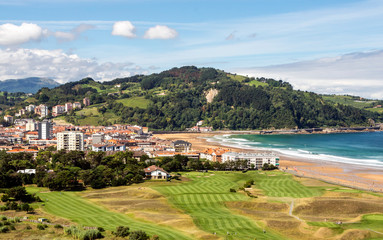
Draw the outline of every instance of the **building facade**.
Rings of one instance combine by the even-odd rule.
[[[279,167],[279,157],[276,155],[272,153],[242,153],[232,152],[228,152],[223,154],[222,155],[222,160],[221,158],[222,163],[227,162],[225,161],[230,161],[247,160],[248,162],[248,167],[254,166],[255,168],[260,169],[265,163],[274,165],[275,166]]]
[[[44,120],[38,124],[38,139],[51,139],[52,137],[53,128],[52,123],[48,120]]]
[[[57,133],[57,150],[61,150],[63,149],[69,151],[74,150],[83,151],[84,149],[84,135],[82,132],[76,131],[63,131],[65,132],[61,132]]]

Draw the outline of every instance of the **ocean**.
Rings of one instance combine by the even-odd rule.
[[[383,132],[366,132],[362,133],[345,133],[323,134],[308,134],[262,135],[217,135],[207,141],[218,142],[227,147],[235,147],[245,149],[253,149],[269,151],[275,151],[285,155],[294,156],[308,159],[329,161],[383,168]]]

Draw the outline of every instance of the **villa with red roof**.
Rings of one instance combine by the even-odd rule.
[[[146,168],[145,169],[145,175],[146,179],[150,179],[161,180],[159,179],[165,180],[169,178],[170,176],[170,174],[162,168],[161,168],[157,166],[153,165]]]

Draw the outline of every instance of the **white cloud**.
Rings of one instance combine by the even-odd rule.
[[[177,31],[164,25],[157,25],[154,27],[152,27],[147,30],[144,36],[144,38],[149,39],[169,39],[176,38],[178,35]]]
[[[60,41],[72,41],[80,37],[81,33],[94,28],[96,27],[94,25],[86,24],[81,24],[71,30],[70,32],[66,32],[58,31],[54,33],[54,36]]]
[[[34,76],[39,77],[45,77],[52,78],[62,83],[70,81],[76,81],[86,77],[91,77],[96,80],[105,81],[121,77],[127,77],[136,74],[146,74],[147,71],[131,63],[113,63],[109,62],[105,63],[99,63],[95,60],[81,58],[74,54],[67,54],[60,50],[23,49],[19,49],[15,50],[11,49],[0,50],[0,80],[23,78]]]
[[[0,25],[0,45],[6,46],[17,45],[25,43],[31,41],[37,41],[44,37],[45,33],[46,35],[46,30],[44,30],[39,26],[35,24],[29,23],[23,23],[19,26],[13,24],[7,23],[5,24]]]
[[[360,52],[342,55],[334,57],[315,59],[317,60],[304,61],[286,64],[237,70],[236,72],[242,74],[257,77],[269,77],[277,79],[281,79],[289,82],[297,89],[318,92],[316,93],[339,94],[348,94],[361,96],[365,97],[383,99],[383,80],[382,82],[383,70],[382,66],[383,58],[383,50],[368,52]]]
[[[134,25],[129,21],[120,21],[114,23],[113,28],[112,35],[119,36],[121,36],[129,38],[134,38],[136,37],[135,30],[136,30]]]

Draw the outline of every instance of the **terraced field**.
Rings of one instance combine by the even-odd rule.
[[[80,197],[74,192],[41,192],[37,194],[45,201],[44,210],[51,214],[64,218],[66,218],[85,226],[101,226],[108,230],[114,230],[118,226],[128,226],[133,230],[142,230],[151,235],[158,235],[162,239],[171,240],[192,239],[169,227],[165,227],[131,218],[127,215],[110,211],[107,209],[96,205]]]
[[[193,181],[180,185],[173,186],[155,187],[155,189],[167,196],[169,200],[177,207],[183,210],[193,218],[195,224],[201,229],[206,231],[228,239],[283,239],[283,237],[269,231],[263,233],[263,228],[255,222],[244,216],[234,214],[227,209],[223,202],[232,201],[246,201],[251,199],[243,194],[235,193],[230,193],[229,189],[234,188],[238,189],[246,180],[251,179],[256,175],[252,173],[245,174],[241,173],[226,173],[218,172],[213,174],[207,173],[189,173],[188,177],[192,179]]]

